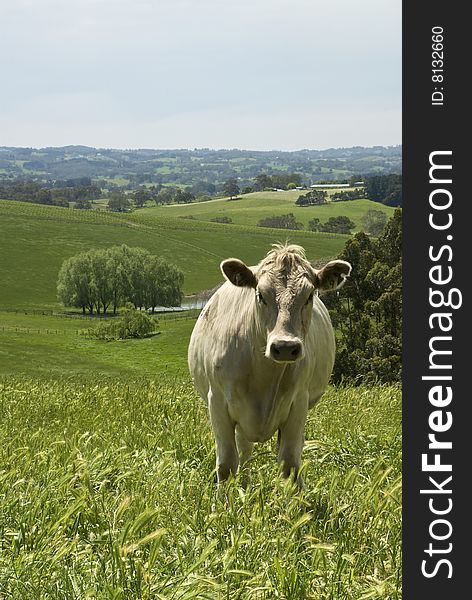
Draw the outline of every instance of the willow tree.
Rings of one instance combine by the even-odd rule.
[[[141,248],[133,248],[123,245],[109,248],[105,250],[89,250],[65,260],[59,272],[57,287],[58,298],[66,306],[82,308],[83,313],[107,313],[111,307],[116,314],[118,307],[130,301],[136,309],[150,308],[154,311],[155,306],[180,306],[182,296],[183,274],[177,267]]]

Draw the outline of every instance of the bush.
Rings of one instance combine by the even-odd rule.
[[[88,336],[107,341],[123,339],[138,339],[143,338],[154,332],[157,326],[157,322],[145,312],[136,310],[131,306],[127,306],[123,313],[122,317],[100,322],[96,328],[85,330]]]
[[[232,224],[233,222],[234,221],[230,218],[226,216],[222,216],[220,217],[215,217],[210,220],[213,222],[229,224]]]

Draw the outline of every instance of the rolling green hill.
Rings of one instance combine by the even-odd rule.
[[[207,223],[174,217],[171,212],[144,210],[124,215],[94,211],[84,211],[9,201],[0,201],[0,273],[2,284],[0,292],[0,308],[59,308],[56,298],[57,274],[63,260],[83,250],[121,244],[143,247],[179,266],[185,274],[184,290],[187,294],[214,287],[221,279],[219,264],[225,257],[236,256],[253,265],[269,250],[271,243],[287,239],[304,246],[311,260],[336,256],[344,246],[347,236],[330,234],[315,234],[307,231],[291,232],[253,227]]]
[[[301,207],[294,205],[297,198],[306,191],[293,190],[295,191],[271,192],[256,192],[244,195],[238,200],[218,199],[197,203],[144,208],[139,214],[155,215],[173,217],[193,217],[197,220],[208,221],[216,217],[228,217],[232,219],[234,224],[246,226],[256,226],[260,219],[271,216],[278,216],[292,212],[295,216],[306,228],[310,219],[317,217],[323,223],[331,217],[342,215],[349,217],[356,225],[355,231],[362,229],[361,220],[368,210],[378,210],[384,212],[389,217],[393,214],[394,209],[385,205],[365,199],[339,202],[329,202],[325,205]],[[330,195],[337,190],[330,190]]]

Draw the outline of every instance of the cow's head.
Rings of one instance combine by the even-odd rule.
[[[338,289],[343,283],[351,270],[351,264],[341,260],[330,261],[320,270],[315,269],[306,259],[303,248],[293,245],[277,245],[258,266],[250,268],[238,259],[231,258],[221,262],[221,269],[226,278],[235,286],[253,288],[255,292],[254,301],[256,305],[258,323],[266,338],[265,356],[279,363],[292,363],[304,357],[304,338],[311,320],[314,294],[318,291]]]

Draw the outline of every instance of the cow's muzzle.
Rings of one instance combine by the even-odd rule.
[[[294,362],[302,357],[302,343],[296,339],[279,339],[271,342],[269,348],[269,355],[271,359],[277,362]]]

